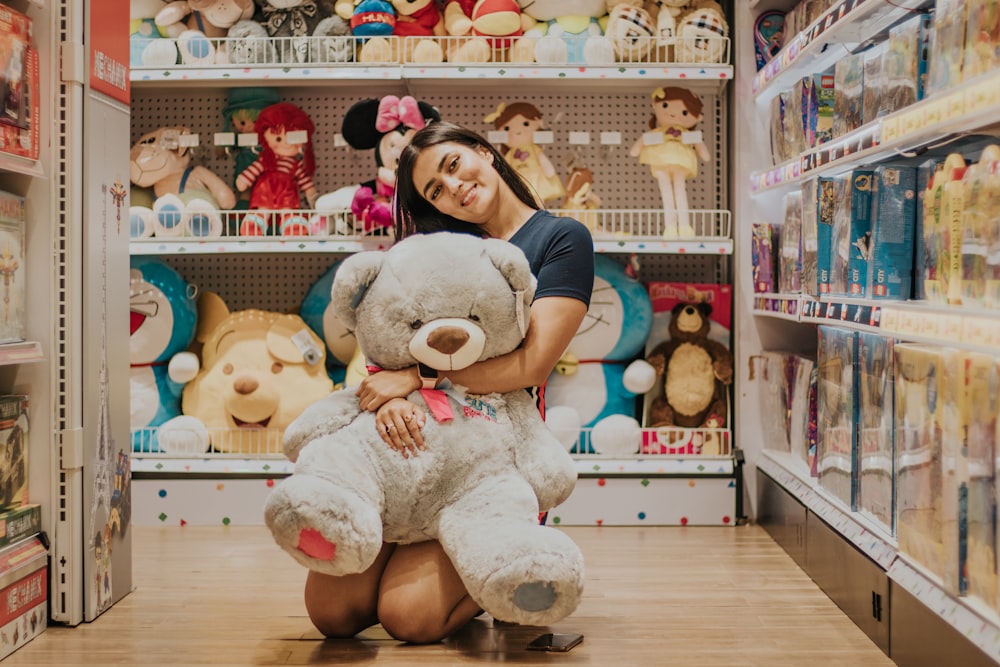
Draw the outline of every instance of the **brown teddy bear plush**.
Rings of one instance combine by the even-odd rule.
[[[656,346],[646,360],[656,369],[657,377],[664,377],[664,395],[653,400],[650,410],[649,427],[674,426],[690,428],[704,427],[711,419],[713,425],[725,426],[727,413],[726,386],[732,382],[732,354],[724,345],[709,339],[711,306],[706,303],[679,303],[673,309],[669,327],[670,339]]]

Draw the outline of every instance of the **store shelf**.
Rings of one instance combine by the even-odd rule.
[[[0,366],[21,364],[39,362],[45,359],[40,342],[29,341],[0,344]]]
[[[131,458],[131,469],[133,473],[145,477],[181,475],[185,476],[202,475],[233,476],[285,476],[293,472],[294,464],[281,454],[260,455],[250,458],[240,455],[214,455],[210,457],[179,457],[156,454],[147,454],[135,453]]]
[[[805,462],[787,452],[764,450],[756,463],[757,468],[766,473],[810,510],[836,530],[881,567],[887,571],[896,558],[898,545],[895,539],[881,526],[850,510],[819,486],[815,478],[811,477]]]
[[[167,256],[171,255],[266,254],[313,253],[347,254],[367,250],[385,250],[392,242],[388,237],[349,238],[327,237],[279,237],[271,236],[235,239],[200,240],[196,238],[168,239],[150,239],[134,240],[130,242],[130,254],[134,256],[143,255]]]
[[[377,66],[366,66],[345,64],[336,66],[304,66],[240,67],[228,66],[192,68],[173,67],[169,69],[133,67],[130,72],[130,80],[133,88],[153,87],[157,88],[182,87],[216,87],[220,84],[288,86],[314,86],[321,85],[336,86],[340,84],[362,84],[370,86],[379,82],[401,81],[403,73],[399,65]]]
[[[1000,113],[1000,73],[993,72],[964,83],[950,90],[923,100],[868,124],[842,137],[826,143],[776,167],[753,172],[749,179],[754,193],[791,186],[813,176],[837,174],[861,165],[867,165],[893,157],[911,157],[929,146],[946,144],[948,139],[994,126]],[[793,165],[798,162],[797,175]]]
[[[0,171],[31,176],[40,178],[45,176],[43,165],[39,160],[34,160],[7,153],[0,152]]]
[[[780,52],[758,72],[753,81],[752,90],[758,103],[765,104],[781,91],[791,88],[794,81],[807,75],[827,70],[839,59],[911,14],[912,10],[928,4],[927,0],[895,0],[891,3],[880,0],[841,0],[800,33],[790,38]]]

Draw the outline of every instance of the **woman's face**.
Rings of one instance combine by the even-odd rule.
[[[440,212],[466,222],[483,223],[491,219],[498,201],[498,194],[502,184],[500,176],[493,165],[493,154],[484,148],[475,149],[458,143],[445,143],[423,149],[414,162],[413,181],[418,192]]]
[[[693,127],[700,121],[701,117],[689,112],[684,102],[677,100],[658,100],[653,102],[653,112],[659,126],[679,126],[689,129]]]

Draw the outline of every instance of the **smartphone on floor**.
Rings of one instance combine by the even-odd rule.
[[[540,636],[528,643],[526,649],[533,650],[563,652],[569,651],[583,641],[583,635],[579,634],[567,634],[547,633]]]

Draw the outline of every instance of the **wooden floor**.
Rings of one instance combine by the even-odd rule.
[[[228,527],[134,527],[135,590],[94,622],[73,628],[53,627],[3,661],[6,665],[134,665],[179,667],[189,665],[325,665],[436,666],[482,663],[597,665],[604,667],[691,666],[833,667],[893,665],[891,661],[826,597],[759,526],[731,528],[565,528],[586,553],[587,585],[584,599],[576,613],[552,628],[556,632],[583,632],[585,642],[566,655],[525,651],[524,644],[542,631],[539,627],[493,626],[489,617],[479,617],[445,644],[412,647],[392,640],[376,626],[354,640],[323,641],[305,616],[301,596],[305,570],[277,548],[264,528]]]

